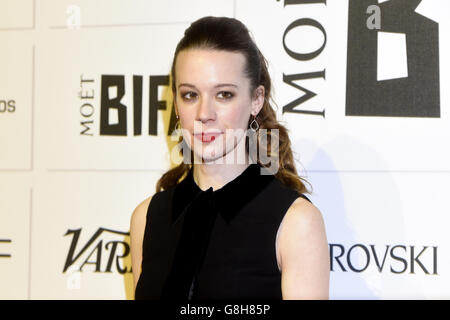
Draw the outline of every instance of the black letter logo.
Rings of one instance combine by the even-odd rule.
[[[440,117],[439,61],[438,24],[431,20],[415,12],[421,0],[411,0],[407,1],[393,0],[378,4],[377,0],[349,0],[348,42],[347,73],[346,116],[353,116],[426,117]],[[399,48],[405,48],[403,68],[404,72],[400,76],[386,77],[380,76],[380,69],[386,64],[385,70],[389,70],[389,66],[397,66],[394,59],[390,61],[390,45],[384,46],[380,41],[386,39],[399,42]],[[376,6],[380,8],[380,28],[368,28],[368,8]],[[394,56],[398,54],[398,50],[392,50]]]

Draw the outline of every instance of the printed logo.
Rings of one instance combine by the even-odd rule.
[[[63,270],[63,274],[67,271],[74,272],[82,272],[84,267],[87,265],[93,266],[94,272],[103,273],[110,273],[115,271],[120,274],[131,273],[131,267],[125,261],[130,252],[130,247],[125,238],[129,236],[129,232],[122,232],[103,228],[99,228],[89,240],[84,245],[80,243],[80,237],[82,228],[74,230],[69,229],[64,236],[70,235],[73,237]],[[77,266],[71,268],[72,265]]]
[[[439,51],[439,32],[437,23],[416,12],[421,0],[406,1],[400,0],[392,0],[380,3],[376,0],[349,0],[347,75],[346,110],[346,116],[379,116],[402,117],[440,117]]]
[[[369,268],[375,268],[379,273],[386,272],[396,274],[402,274],[408,272],[411,274],[420,273],[428,275],[438,275],[438,264],[437,262],[438,246],[423,246],[417,247],[413,245],[408,246],[404,245],[387,245],[383,246],[356,244],[348,248],[341,244],[329,244],[330,262],[330,271],[354,272],[358,273],[366,271]]]
[[[132,76],[132,88],[125,88],[125,75],[101,75],[100,85],[98,86],[94,77],[88,77],[82,74],[80,77],[80,89],[78,93],[78,97],[80,101],[79,111],[81,116],[80,123],[80,135],[87,136],[95,136],[94,131],[96,106],[95,101],[98,95],[98,90],[100,90],[100,103],[99,136],[127,136],[131,134],[138,136],[142,135],[143,87],[143,76],[135,75]],[[148,111],[148,135],[156,136],[158,132],[157,124],[158,122],[158,110],[167,110],[167,102],[163,100],[159,100],[158,93],[160,87],[169,85],[169,75],[162,76],[149,76],[148,87],[149,92]],[[133,125],[132,132],[127,125],[127,120],[128,108],[132,109]],[[125,105],[122,101],[126,94],[132,94],[132,105]],[[168,135],[174,130],[175,124],[175,113],[173,109]]]

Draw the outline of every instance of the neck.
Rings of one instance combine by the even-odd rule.
[[[228,152],[221,157],[217,159],[205,161],[203,159],[199,159],[194,151],[193,178],[198,187],[204,191],[212,187],[214,191],[219,189],[240,175],[249,165],[249,154],[245,147],[245,138],[239,141],[238,145],[230,152]],[[242,151],[245,155],[244,157],[240,156],[239,151]],[[238,161],[235,160],[237,157]]]

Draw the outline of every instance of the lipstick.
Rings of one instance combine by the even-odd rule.
[[[208,133],[196,134],[195,137],[203,142],[208,143],[214,141],[217,137],[221,135],[221,133],[219,132],[211,132],[213,133]]]

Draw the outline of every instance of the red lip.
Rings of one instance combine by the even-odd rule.
[[[203,133],[201,134],[196,134],[195,137],[203,142],[210,142],[214,141],[217,137],[221,135],[221,133]]]

